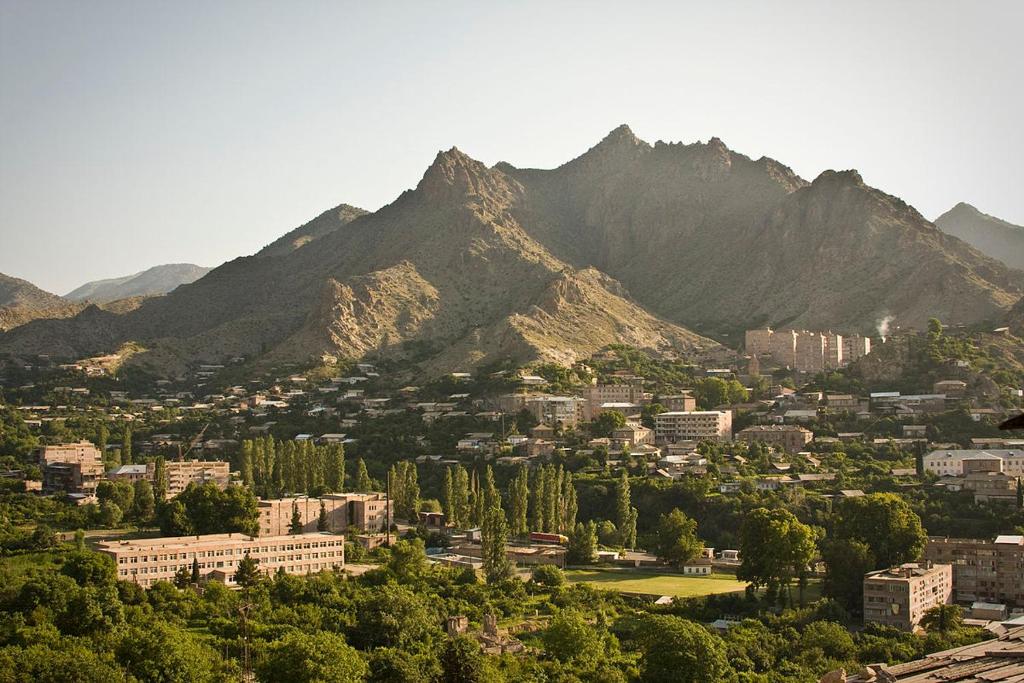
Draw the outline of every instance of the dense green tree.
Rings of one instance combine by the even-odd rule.
[[[113,585],[117,578],[117,570],[112,558],[104,554],[88,551],[77,551],[67,555],[61,569],[61,573],[73,579],[81,586],[106,586]]]
[[[142,479],[134,482],[134,493],[131,511],[131,516],[139,526],[147,526],[153,522],[155,511],[155,497],[152,484],[146,480]]]
[[[593,419],[590,425],[590,433],[593,438],[609,438],[614,430],[625,426],[626,422],[626,418],[624,414],[619,411],[613,410],[607,410],[600,413],[597,417]]]
[[[805,572],[816,551],[813,532],[808,526],[803,524],[788,510],[759,508],[748,513],[742,525],[740,535],[740,547],[742,562],[737,574],[738,578],[749,581],[754,588],[767,587],[770,595],[775,595],[778,589],[788,587],[791,580]]]
[[[429,646],[440,634],[439,619],[428,606],[426,598],[401,585],[387,584],[374,591],[365,591],[357,596],[355,603],[356,622],[349,631],[349,638],[353,644],[361,649],[367,650],[378,647],[395,647],[412,651]]]
[[[427,573],[428,565],[427,558],[423,541],[418,538],[408,540],[399,540],[393,545],[387,566],[391,572],[403,582],[413,581]]]
[[[441,672],[440,680],[444,683],[484,683],[488,680],[485,659],[480,646],[475,640],[465,635],[460,634],[453,637],[449,637],[445,644],[440,656]]]
[[[604,642],[598,630],[588,623],[577,610],[564,610],[554,616],[541,638],[547,655],[563,663],[575,663],[584,668],[591,668],[604,653]]]
[[[251,557],[249,553],[246,553],[238,565],[234,577],[235,583],[243,588],[251,588],[257,585],[263,578],[258,566],[258,560]]]
[[[800,637],[799,648],[802,654],[813,653],[819,650],[826,658],[842,661],[850,659],[856,654],[856,648],[853,638],[848,630],[838,623],[830,621],[819,620],[806,625]]]
[[[591,520],[585,524],[579,522],[569,537],[566,560],[570,564],[593,564],[597,558],[597,528],[595,522]]]
[[[161,504],[157,507],[156,522],[162,533],[167,536],[179,536],[192,535],[194,531],[186,510],[181,500],[175,499]]]
[[[566,578],[564,573],[559,567],[549,564],[542,564],[534,567],[531,573],[531,580],[537,584],[548,587],[554,587],[561,586],[566,584]]]
[[[697,522],[687,516],[676,507],[668,514],[661,517],[652,542],[651,548],[659,558],[681,568],[685,564],[689,562],[699,555],[704,546],[703,542],[697,537]]]
[[[837,506],[831,537],[840,540],[856,540],[866,544],[870,549],[875,560],[876,568],[883,568],[917,560],[924,548],[927,538],[919,517],[904,499],[893,493],[875,493],[864,496],[846,499]]]
[[[244,487],[231,485],[222,490],[211,481],[204,484],[192,483],[173,500],[161,505],[162,513],[157,517],[161,530],[165,535],[177,535],[169,527],[176,526],[181,522],[177,503],[184,511],[184,515],[188,522],[189,534],[206,534],[235,532],[256,535],[259,530],[258,508],[256,498],[250,490]]]
[[[850,612],[860,613],[863,606],[863,578],[866,573],[875,569],[876,561],[870,547],[864,542],[854,539],[827,539],[822,545],[822,556],[826,564],[826,574],[823,584],[823,593],[832,598]]]
[[[130,675],[141,681],[158,681],[170,683],[183,683],[213,681],[217,679],[217,656],[215,651],[196,640],[189,632],[156,620],[128,629],[117,648],[117,658]]]
[[[115,481],[103,480],[98,483],[96,495],[100,503],[109,501],[115,503],[121,511],[130,511],[134,502],[135,488],[131,483],[124,481]]]
[[[711,683],[727,679],[731,669],[726,658],[726,648],[721,638],[709,632],[700,624],[673,616],[661,615],[650,615],[644,617],[637,632],[637,640],[642,650],[641,667],[641,680],[650,683]]]
[[[959,606],[954,604],[940,604],[928,609],[921,618],[920,626],[930,632],[946,633],[959,630],[964,626],[963,612]]]
[[[321,631],[309,634],[298,631],[292,631],[267,646],[265,654],[257,660],[256,670],[259,680],[271,683],[286,681],[297,683],[320,683],[324,681],[336,681],[340,683],[354,683],[365,680],[369,668],[360,653],[347,644],[343,637],[335,633]]]

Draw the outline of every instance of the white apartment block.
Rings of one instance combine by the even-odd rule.
[[[657,442],[663,444],[675,443],[681,441],[698,441],[729,442],[732,437],[732,413],[728,411],[670,411],[655,416],[655,433]]]
[[[990,449],[986,450],[970,449],[952,449],[950,450],[935,450],[923,457],[924,470],[942,476],[962,476],[968,471],[989,471],[1000,472],[1012,477],[1024,476],[1024,449]],[[993,466],[990,461],[996,461]]]
[[[234,575],[241,560],[247,555],[258,562],[258,570],[267,575],[282,569],[288,574],[305,574],[331,569],[343,569],[345,564],[344,536],[326,533],[256,537],[235,533],[180,537],[171,537],[101,542],[98,550],[112,557],[117,567],[118,578],[148,587],[159,581],[172,581],[177,571],[183,568],[191,572],[194,562],[198,563],[200,576],[221,581],[230,586],[235,586]]]

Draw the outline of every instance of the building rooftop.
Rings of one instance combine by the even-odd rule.
[[[871,665],[861,672],[845,678],[848,683],[934,683],[950,681],[961,683],[990,683],[994,681],[1019,681],[1024,679],[1024,626],[1010,630],[999,638],[934,653],[917,660],[895,665]]]

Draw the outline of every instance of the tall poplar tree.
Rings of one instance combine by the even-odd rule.
[[[529,496],[528,471],[526,464],[521,464],[515,478],[512,482],[510,489],[511,521],[511,532],[513,536],[524,536],[529,532],[528,515]]]
[[[616,520],[621,544],[626,548],[631,549],[635,547],[636,540],[637,509],[631,505],[631,496],[629,480],[627,473],[623,471],[616,490]]]
[[[362,493],[370,492],[373,488],[372,481],[368,473],[364,460],[360,457],[357,461],[357,470],[355,487],[355,491]]]

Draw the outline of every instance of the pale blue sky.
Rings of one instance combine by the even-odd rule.
[[[867,182],[901,197],[932,218],[959,201],[1023,225],[1024,2],[632,2],[465,2],[68,2],[0,0],[0,270],[61,294],[90,279],[122,275],[160,263],[188,261],[211,266],[255,250],[340,201],[374,210],[416,183],[438,150],[454,145],[490,165],[503,159],[519,166],[552,167],[578,155],[623,121],[645,140],[696,141],[718,135],[734,151],[777,158],[810,180],[824,169],[858,168]]]

